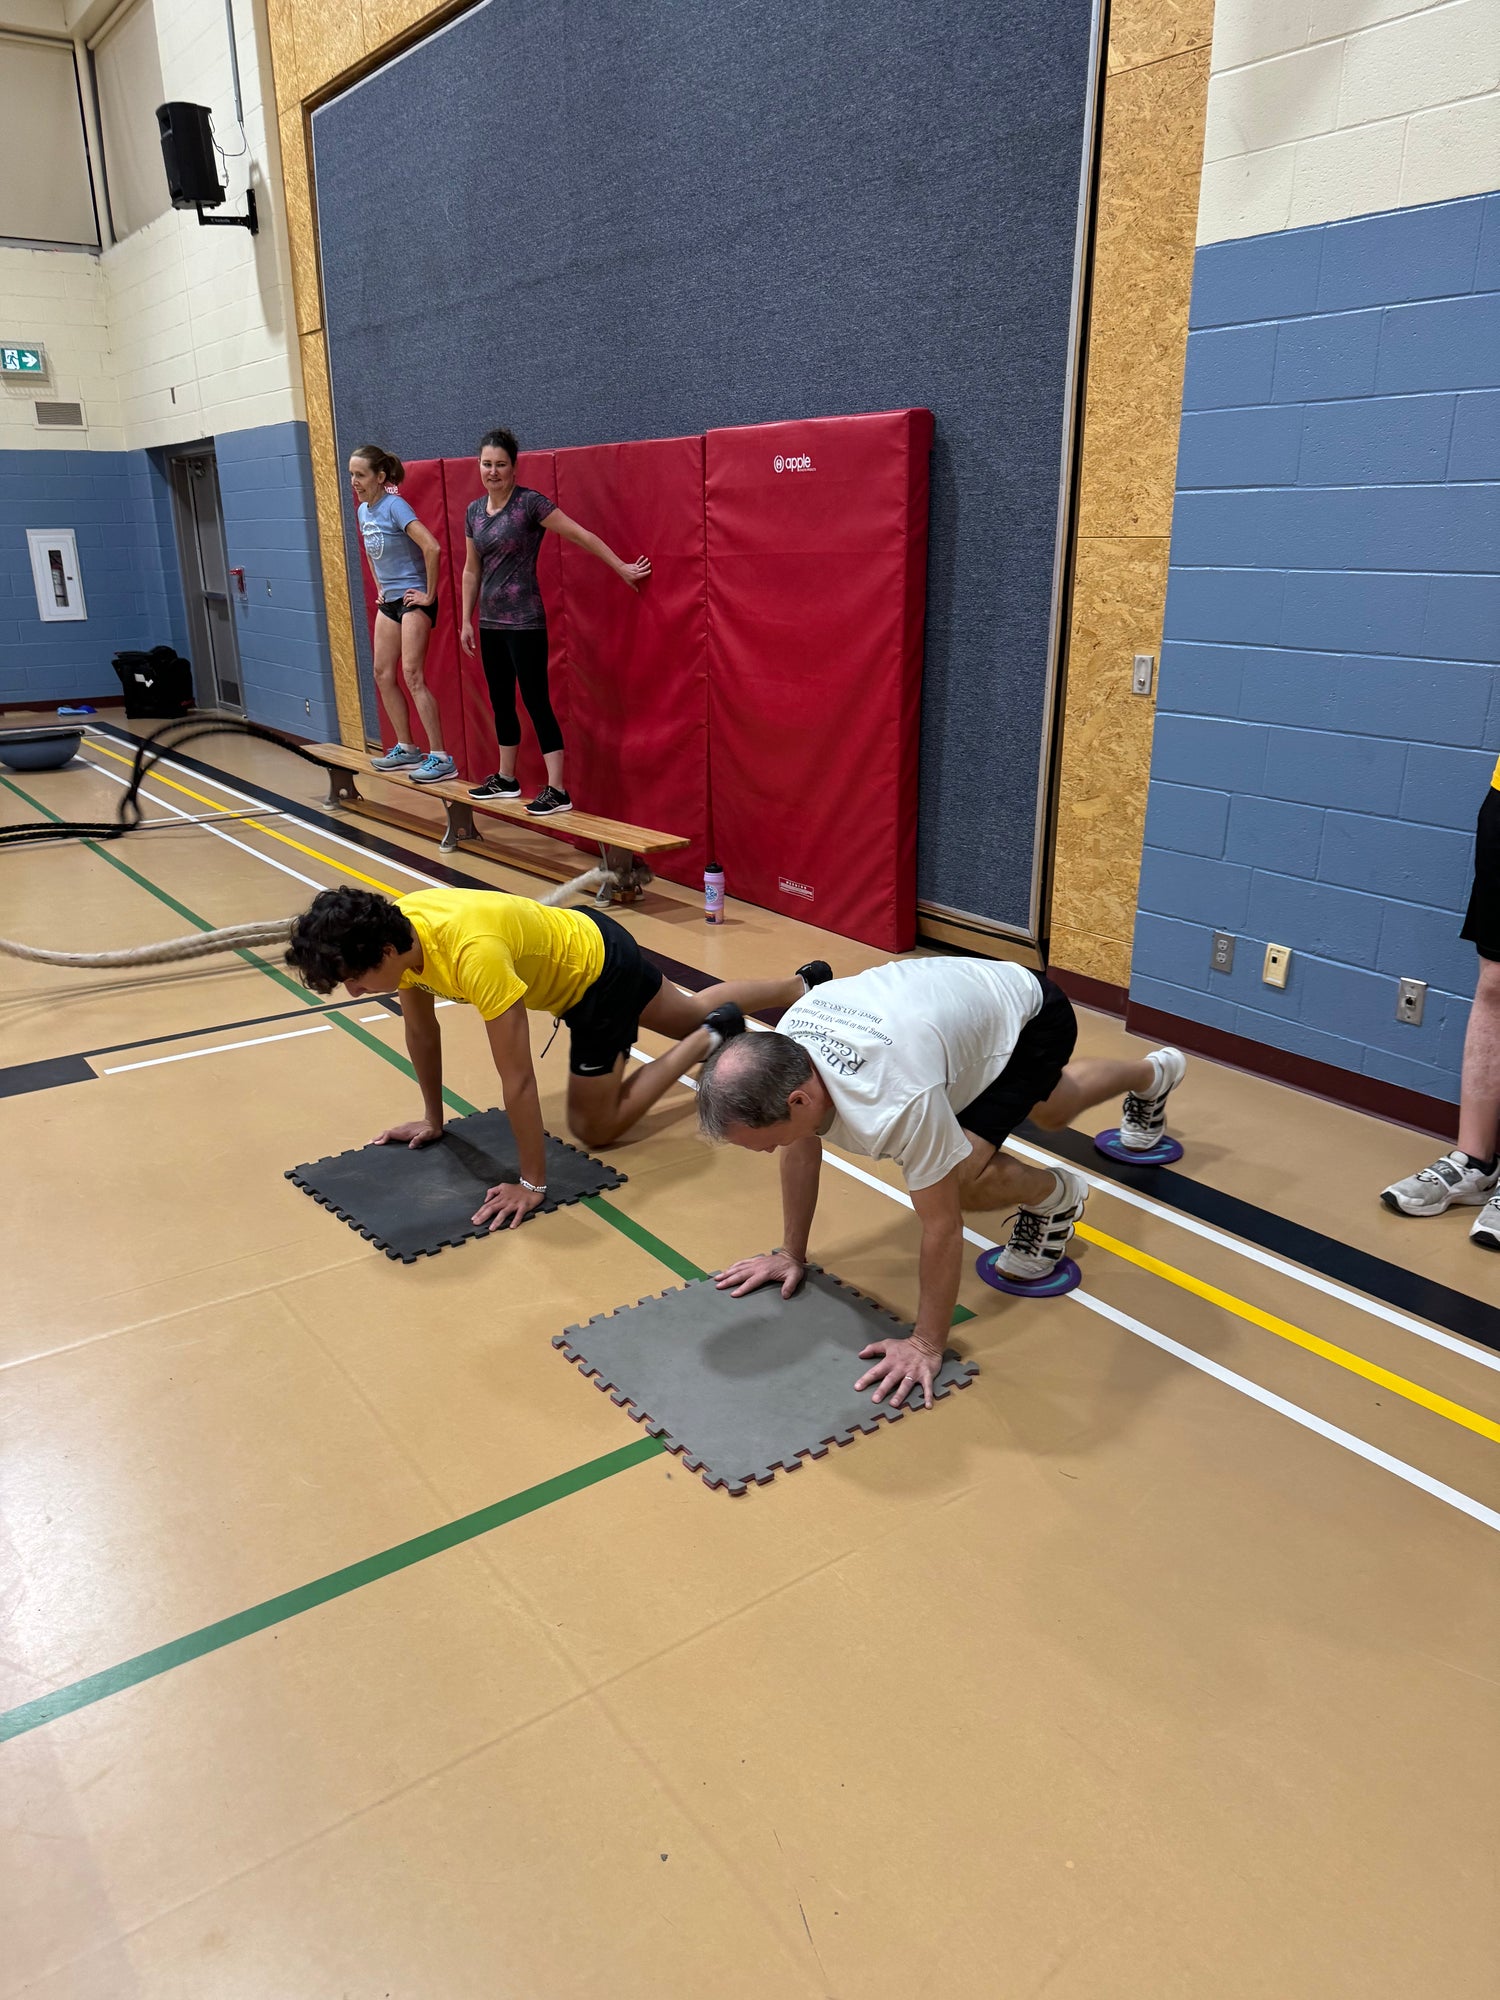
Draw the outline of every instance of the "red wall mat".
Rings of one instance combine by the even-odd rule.
[[[888,950],[907,950],[915,939],[916,790],[924,614],[931,412],[907,411],[710,431],[705,442],[705,492],[713,829],[729,893]]]
[[[569,787],[580,809],[691,837],[690,848],[652,858],[655,871],[678,883],[700,887],[707,855],[707,647],[703,502],[703,439],[690,437],[559,450],[556,454],[557,499],[566,514],[601,537],[624,561],[650,556],[653,575],[634,593],[595,557],[572,545],[562,545],[571,724],[568,744]]]
[[[466,768],[466,742],[457,635],[450,594],[451,560],[443,460],[409,461],[400,493],[423,524],[438,540],[442,554],[438,585],[438,620],[429,640],[425,663],[426,681],[437,699],[446,748],[462,773]],[[377,601],[374,581],[367,559],[360,560],[368,622],[373,623]],[[388,749],[396,739],[383,702],[378,702],[381,744]],[[410,711],[415,739],[426,749],[428,739],[412,702]]]
[[[543,539],[538,562],[538,577],[547,614],[549,634],[549,690],[556,715],[567,739],[569,717],[566,633],[559,537],[550,533]],[[476,783],[497,769],[498,749],[490,701],[476,645],[474,657],[461,656],[461,680],[468,763],[465,775]],[[453,625],[457,631],[462,612],[462,582],[466,553],[465,513],[469,502],[484,495],[475,457],[445,460],[449,541],[452,552]],[[520,709],[521,747],[516,770],[526,797],[530,797],[545,784],[545,770],[524,705]],[[517,461],[517,482],[557,499],[553,452],[523,450]]]

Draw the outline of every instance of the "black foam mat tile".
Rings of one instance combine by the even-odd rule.
[[[448,1122],[441,1139],[424,1148],[370,1145],[288,1170],[285,1177],[391,1257],[408,1262],[491,1232],[471,1219],[490,1185],[519,1178],[516,1148],[508,1118],[502,1110],[492,1109]],[[532,1227],[538,1216],[623,1184],[626,1176],[567,1143],[547,1135],[547,1200],[521,1227]]]

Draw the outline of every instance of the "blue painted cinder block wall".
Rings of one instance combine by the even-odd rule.
[[[0,702],[45,706],[119,692],[110,663],[115,652],[167,643],[189,654],[188,630],[164,451],[0,451]],[[246,713],[253,719],[309,738],[337,736],[306,425],[290,422],[221,434],[215,438],[228,561],[245,569],[245,594],[233,593]],[[45,625],[37,612],[26,538],[27,528],[72,528],[76,534],[88,618],[76,623]]]
[[[326,740],[338,737],[306,423],[289,422],[216,436],[215,443],[229,563],[245,568],[245,593],[233,594],[246,712],[253,719],[304,737]]]
[[[120,691],[109,662],[116,651],[161,643],[186,644],[181,587],[166,482],[145,452],[0,450],[0,702],[53,706],[71,699]],[[76,536],[87,616],[83,622],[44,624],[37,609],[26,530],[71,528]]]
[[[1304,1056],[1450,1100],[1455,1099],[1476,958],[1457,935],[1470,883],[1473,827],[1500,741],[1500,196],[1490,195],[1202,247],[1196,258],[1167,603],[1131,991],[1133,1000]],[[1395,1021],[1396,980],[1404,975],[1429,981],[1425,1022],[1416,1028]],[[1266,942],[1293,948],[1292,976],[1283,992],[1260,981]],[[1232,974],[1210,971],[1211,931],[1240,939]]]

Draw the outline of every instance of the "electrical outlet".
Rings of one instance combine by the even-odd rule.
[[[1233,935],[1215,931],[1212,936],[1211,959],[1211,970],[1222,973],[1230,973],[1233,969],[1236,941]]]
[[[1138,653],[1133,656],[1132,683],[1132,693],[1144,696],[1151,694],[1155,664],[1155,656],[1148,653]]]
[[[1397,1021],[1413,1025],[1420,1025],[1423,1018],[1427,985],[1425,981],[1409,978],[1403,978],[1399,981],[1396,1014]]]
[[[1278,989],[1284,989],[1287,984],[1291,954],[1291,948],[1275,944],[1268,944],[1265,953],[1262,977],[1263,983]]]

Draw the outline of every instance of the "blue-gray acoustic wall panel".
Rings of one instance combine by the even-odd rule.
[[[1037,799],[1047,704],[1058,499],[1066,431],[1076,240],[1092,82],[1093,0],[894,0],[729,6],[718,0],[651,0],[626,8],[589,0],[488,0],[316,111],[312,122],[327,334],[340,450],[373,439],[412,457],[463,455],[498,422],[538,448],[692,433],[714,427],[925,404],[935,412],[919,869],[922,898],[1021,928],[1030,926]]]

